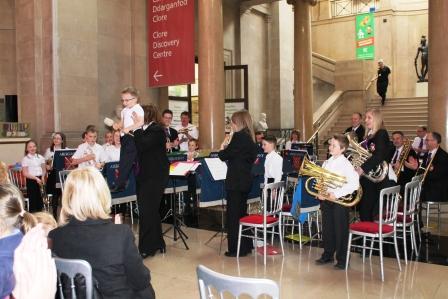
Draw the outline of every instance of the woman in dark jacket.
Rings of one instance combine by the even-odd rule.
[[[128,225],[113,224],[109,218],[111,202],[111,195],[106,182],[98,170],[89,167],[87,168],[73,170],[67,178],[62,198],[62,206],[60,220],[63,225],[51,231],[48,236],[52,241],[52,250],[55,255],[62,258],[87,260],[92,267],[94,279],[98,282],[98,290],[104,298],[155,298],[154,291],[150,283],[150,273],[143,263],[135,244],[133,233]]]
[[[387,130],[383,126],[383,120],[381,112],[377,109],[369,109],[366,113],[366,117],[365,121],[368,134],[365,141],[363,143],[371,154],[371,157],[366,160],[361,167],[356,169],[361,178],[360,181],[363,191],[363,195],[359,205],[360,205],[359,209],[361,221],[373,221],[375,216],[379,214],[379,196],[381,189],[394,185],[394,182],[389,180],[389,175],[383,181],[374,183],[361,174],[368,174],[371,170],[375,170],[383,161],[387,161],[391,148],[391,144]]]
[[[227,175],[225,184],[226,190],[227,209],[226,218],[227,228],[228,250],[225,255],[231,257],[236,257],[237,251],[239,224],[239,219],[247,215],[247,197],[251,189],[252,183],[252,177],[251,170],[257,154],[257,147],[254,141],[255,140],[252,121],[249,111],[243,110],[234,113],[231,118],[231,124],[233,133],[221,146],[221,150],[218,157],[223,161],[227,161],[228,165]],[[244,256],[250,253],[253,248],[251,238],[241,238],[240,256]]]
[[[169,173],[169,162],[166,153],[166,137],[164,128],[161,122],[161,118],[156,107],[152,105],[143,106],[145,114],[142,120],[135,113],[133,117],[135,123],[143,126],[143,128],[134,131],[134,140],[137,148],[139,160],[139,172],[137,178],[137,196],[139,211],[139,248],[141,257],[154,256],[157,251],[164,253],[166,250],[165,243],[163,238],[159,208],[168,181]]]

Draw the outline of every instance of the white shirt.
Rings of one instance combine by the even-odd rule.
[[[197,127],[191,124],[189,124],[185,127],[180,124],[181,125],[179,125],[175,127],[176,131],[188,129],[188,134],[193,138],[198,140],[199,134]],[[183,141],[183,142],[179,144],[180,151],[188,151],[188,141]],[[178,135],[179,140],[186,138],[186,135],[181,133]]]
[[[140,104],[135,104],[134,106],[130,108],[128,107],[123,108],[123,110],[121,112],[121,118],[123,121],[123,128],[127,128],[133,125],[134,125],[134,120],[133,122],[132,115],[134,111],[138,116],[143,117],[144,115],[144,111]],[[121,136],[125,135],[123,134],[125,133],[121,133]]]
[[[397,163],[398,162],[402,151],[403,150],[403,146],[402,146],[398,148],[395,148],[395,151],[393,157],[392,155],[391,164],[395,159]],[[398,154],[397,152],[398,150]]]
[[[264,166],[265,170],[264,179],[264,184],[267,184],[268,178],[272,178],[274,179],[274,183],[279,182],[281,181],[283,172],[282,173],[283,163],[283,159],[277,152],[273,151],[268,154],[267,154]]]
[[[48,148],[47,148],[45,152],[44,157],[46,161],[51,160],[52,160],[54,156],[54,152],[56,150],[61,149],[59,146],[58,148],[54,147],[54,151],[53,151],[52,152],[50,147]]]
[[[43,175],[42,164],[45,164],[45,160],[44,157],[38,154],[33,155],[29,154],[27,154],[22,160],[21,165],[22,163],[22,167],[27,167],[28,169],[28,173],[33,176],[41,176]]]
[[[297,144],[301,142],[299,141],[292,141],[290,140],[286,142],[285,147],[286,150],[291,150],[292,143],[293,144]]]
[[[96,143],[92,146],[86,142],[79,145],[75,153],[72,158],[75,159],[79,159],[85,157],[86,155],[93,154],[95,155],[95,161],[93,160],[88,161],[80,163],[77,167],[82,168],[91,166],[95,166],[95,163],[98,163],[105,162],[105,159],[104,150],[102,146]]]
[[[359,176],[352,165],[345,156],[341,155],[337,158],[331,157],[325,161],[322,167],[325,169],[342,176],[346,178],[347,183],[340,187],[334,189],[330,188],[326,191],[334,193],[335,197],[338,198],[351,194],[359,188]]]
[[[120,160],[120,147],[118,147],[114,145],[110,145],[106,147],[105,148],[104,152],[105,156],[105,162],[115,162]]]
[[[414,140],[412,144],[412,147],[414,150],[418,150],[419,148],[420,143],[422,139],[422,138],[421,138],[417,136]],[[425,143],[427,135],[426,135],[423,137],[423,145],[422,149],[425,150],[427,149],[426,142]]]

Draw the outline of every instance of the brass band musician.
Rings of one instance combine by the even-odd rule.
[[[411,145],[409,141],[405,141],[403,132],[399,131],[394,131],[392,134],[392,140],[394,147],[390,154],[389,162],[390,162],[398,178],[397,184],[401,186],[401,193],[405,192],[404,191],[404,187],[407,183],[411,181],[413,176],[414,176],[419,165],[417,153],[413,150]]]

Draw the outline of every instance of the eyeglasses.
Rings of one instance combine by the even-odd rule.
[[[135,96],[134,98],[126,99],[121,99],[122,102],[127,102],[135,99]]]

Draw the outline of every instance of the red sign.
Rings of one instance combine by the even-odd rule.
[[[195,61],[194,56],[194,0],[147,0],[148,61],[148,81],[150,87],[156,87],[194,83],[194,65]]]

